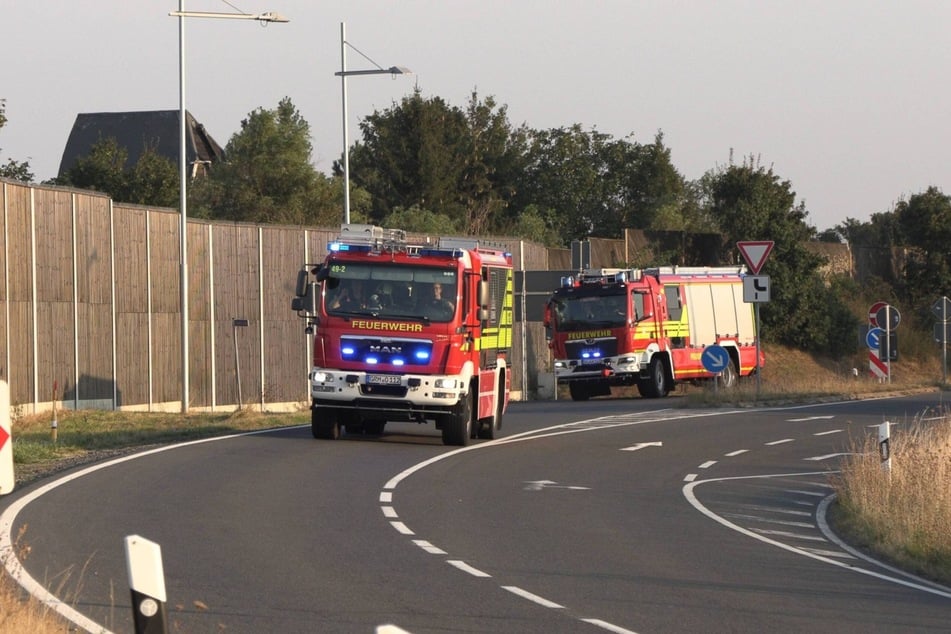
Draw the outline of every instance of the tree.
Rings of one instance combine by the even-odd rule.
[[[311,163],[312,148],[309,125],[301,116],[289,98],[284,97],[273,111],[259,107],[241,122],[241,130],[232,136],[225,149],[225,161],[212,166],[206,178],[193,184],[190,200],[194,201],[195,215],[249,222],[295,224],[337,224],[340,216],[339,194],[330,179],[316,171]]]
[[[52,183],[103,192],[115,200],[128,203],[169,207],[178,207],[180,179],[175,165],[168,159],[158,154],[154,146],[146,146],[134,166],[127,167],[128,152],[113,136],[100,140],[92,146],[88,155],[81,157],[60,177],[53,179]]]
[[[26,182],[31,182],[35,179],[28,161],[20,162],[16,161],[11,158],[7,160],[6,164],[0,164],[0,177],[3,177]],[[5,99],[0,99],[0,130],[4,127],[8,120],[5,113]]]
[[[951,242],[951,199],[935,187],[929,187],[925,192],[911,196],[908,201],[900,201],[895,208],[896,221],[903,231],[903,238],[907,246],[914,247],[906,262],[904,271],[905,293],[911,305],[929,306],[936,297],[951,295],[951,253],[947,247]]]
[[[833,320],[829,315],[829,306],[838,302],[828,294],[818,272],[823,259],[807,250],[803,244],[815,237],[815,229],[806,223],[807,211],[802,203],[797,204],[789,181],[783,181],[770,169],[764,169],[751,159],[742,165],[730,165],[726,168],[710,172],[704,177],[710,211],[721,229],[724,239],[724,261],[740,261],[735,243],[739,241],[772,240],[775,245],[763,271],[770,276],[771,299],[761,307],[762,337],[785,344],[813,351],[827,351]]]

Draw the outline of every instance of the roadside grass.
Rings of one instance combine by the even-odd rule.
[[[880,454],[877,436],[870,435],[856,442],[851,455],[845,458],[840,474],[832,480],[837,494],[837,503],[833,508],[833,527],[852,544],[870,551],[903,569],[943,584],[951,584],[951,449],[951,412],[943,412],[938,420],[925,421],[921,418],[892,425],[889,443],[891,468],[886,470]]]

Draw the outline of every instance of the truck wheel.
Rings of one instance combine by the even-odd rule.
[[[338,414],[333,409],[312,407],[312,433],[314,438],[334,440],[338,439],[340,435],[340,425],[338,419]]]
[[[478,437],[482,439],[494,439],[498,437],[502,423],[504,404],[504,376],[500,376],[500,379],[496,394],[496,406],[494,416],[486,423],[480,426]]]
[[[649,367],[649,373],[647,381],[643,385],[643,390],[639,389],[644,397],[651,398],[665,397],[669,392],[669,388],[666,367],[661,357],[656,354],[651,360]]]
[[[454,408],[452,412],[444,423],[442,430],[442,437],[444,445],[453,445],[464,446],[468,444],[472,433],[473,391],[472,388]]]
[[[724,369],[723,369],[718,377],[713,379],[719,382],[719,386],[728,389],[734,388],[737,384],[738,376],[735,364],[732,358]]]
[[[572,401],[587,401],[590,397],[590,393],[586,386],[578,382],[571,382],[569,385],[569,391]]]

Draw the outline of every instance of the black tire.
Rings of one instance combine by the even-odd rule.
[[[648,377],[646,381],[639,383],[638,388],[641,394],[647,398],[657,398],[667,396],[670,390],[666,366],[662,358],[658,355],[654,355],[650,361]]]
[[[340,437],[340,426],[337,412],[329,408],[315,407],[312,407],[312,433],[315,438],[320,439],[335,440]]]
[[[467,446],[472,435],[473,423],[473,391],[470,385],[470,390],[453,409],[452,413],[448,416],[442,427],[442,437],[444,445]]]
[[[590,392],[584,384],[579,382],[569,382],[569,391],[572,401],[587,401],[590,397]]]
[[[718,382],[718,386],[727,389],[732,389],[736,387],[738,382],[738,373],[732,357],[718,377],[713,379]]]
[[[494,416],[488,421],[480,426],[478,437],[482,439],[496,439],[499,435],[502,424],[504,405],[504,375],[500,375],[500,378],[496,393],[496,407]]]

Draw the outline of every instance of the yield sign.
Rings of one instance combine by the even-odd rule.
[[[742,241],[736,243],[743,257],[750,269],[753,275],[757,275],[765,262],[774,245],[774,241]]]

